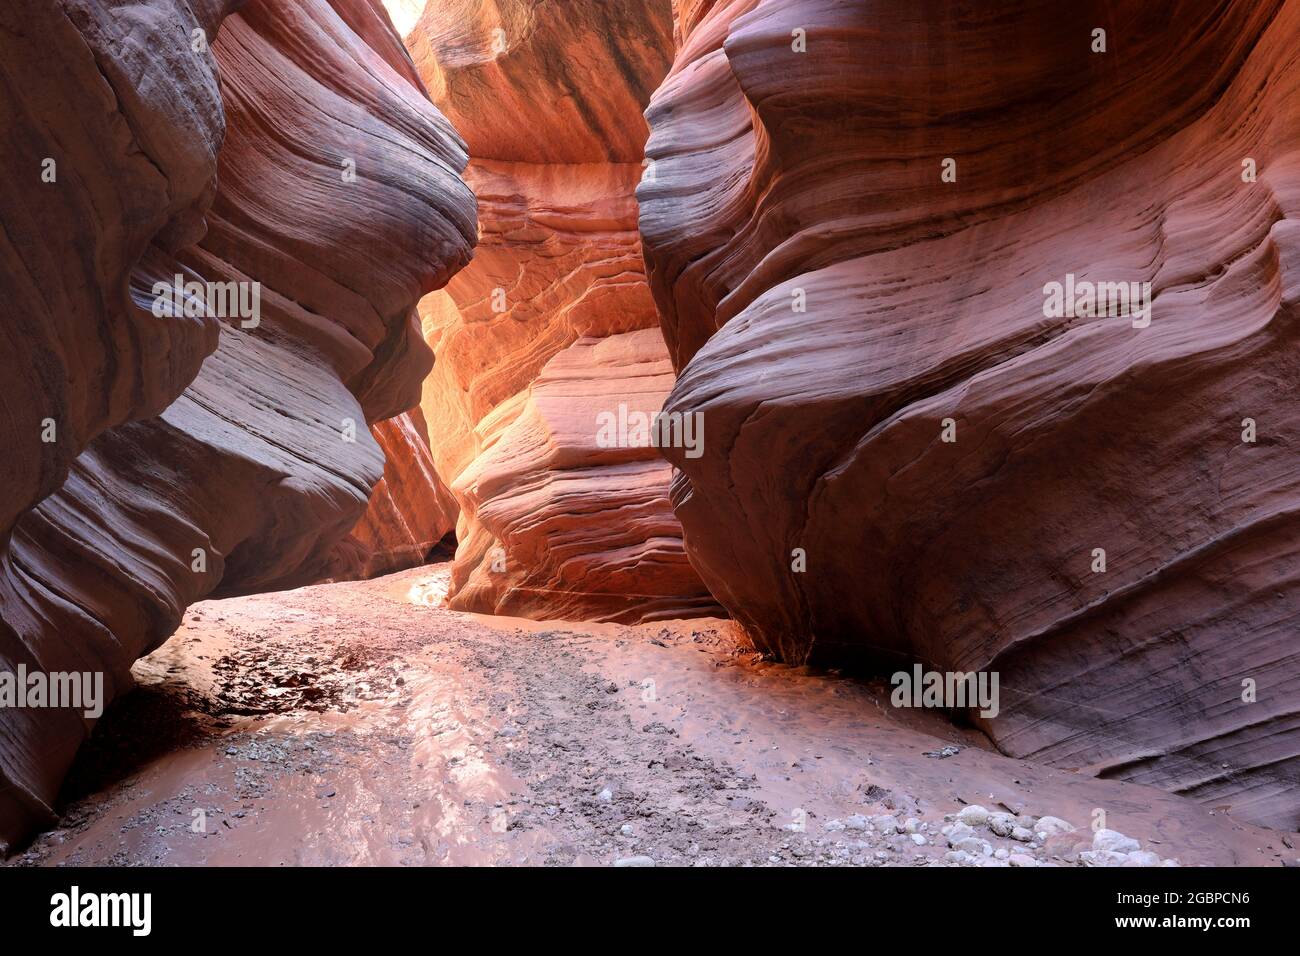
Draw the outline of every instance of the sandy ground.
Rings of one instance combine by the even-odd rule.
[[[529,621],[454,613],[439,605],[449,569],[433,566],[389,577],[195,605],[178,634],[134,669],[140,686],[107,712],[69,779],[65,817],[9,865],[372,864],[612,865],[617,861],[674,865],[1008,865],[1078,865],[1094,810],[1158,857],[1193,864],[1270,865],[1295,856],[1294,837],[1245,825],[1162,791],[1033,766],[992,752],[978,734],[951,726],[940,714],[891,709],[887,687],[765,663],[740,645],[726,621],[704,620],[635,627]],[[952,860],[944,818],[971,804],[1018,815],[1023,823],[1048,814],[1080,826],[1079,832],[1026,843],[978,832],[1001,856]]]

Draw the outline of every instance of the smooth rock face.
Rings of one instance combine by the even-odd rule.
[[[441,543],[451,547],[450,536],[455,529],[458,507],[455,499],[435,471],[423,415],[419,408],[373,425],[370,432],[385,456],[384,477],[372,491],[366,513],[336,550],[337,566],[331,571],[331,578],[353,580],[373,577],[428,563]]]
[[[638,423],[658,411],[675,378],[658,329],[650,329],[599,338],[582,338],[550,360],[522,397],[522,406],[490,446],[461,473],[452,489],[477,520],[470,522],[451,581],[459,603],[503,614],[562,619],[578,618],[630,622],[716,613],[717,606],[686,561],[679,527],[667,496],[671,466],[648,444],[617,446],[619,420],[633,422],[624,432],[632,439]],[[593,539],[599,542],[600,552],[592,556]]]
[[[1300,823],[1300,656],[1294,634],[1300,618],[1300,476],[1291,451],[1300,440],[1300,351],[1300,69],[1295,58],[1300,3],[1061,4],[1028,0],[960,10],[939,2],[742,1],[678,3],[678,60],[648,109],[655,176],[638,189],[648,273],[679,380],[665,408],[706,418],[704,456],[665,451],[681,474],[672,491],[694,567],[760,646],[792,662],[866,660],[887,670],[918,660],[937,669],[1000,673],[1000,714],[980,722],[1004,752],[1178,791],[1249,820],[1295,829]],[[1129,313],[1093,317],[1045,315],[1046,285],[1076,281],[1151,283],[1150,325]],[[1107,29],[1107,53],[1092,52],[1095,27]]]
[[[422,397],[436,467],[461,506],[450,605],[458,610],[526,616],[627,621],[721,613],[687,560],[667,496],[671,471],[653,448],[601,448],[597,417],[627,404],[654,414],[673,381],[641,257],[634,190],[642,175],[642,148],[648,131],[641,113],[671,61],[671,17],[668,2],[571,2],[431,0],[406,41],[432,96],[466,135],[472,160],[465,174],[480,203],[480,242],[473,263],[420,305],[425,334],[438,359]]]
[[[0,436],[14,452],[0,467],[0,670],[103,671],[107,699],[130,686],[129,667],[173,632],[186,605],[202,597],[295,586],[329,575],[383,470],[383,454],[366,426],[415,405],[430,362],[413,306],[467,261],[474,239],[474,200],[457,173],[466,161],[462,142],[418,87],[381,9],[367,0],[254,0],[232,15],[233,3],[193,4],[157,0],[125,6],[70,0],[54,13],[39,3],[0,11],[0,120],[17,174],[0,183],[1,258],[6,410]],[[47,819],[61,778],[92,722],[76,710],[0,708],[0,847]],[[153,313],[154,287],[179,272],[189,281],[260,282],[260,321]],[[56,160],[56,180],[40,179],[46,157]],[[211,51],[195,52],[194,29],[202,29]],[[55,420],[55,441],[41,442],[46,417]]]

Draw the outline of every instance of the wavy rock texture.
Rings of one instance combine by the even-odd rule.
[[[331,578],[352,580],[368,578],[429,563],[440,545],[455,547],[450,537],[455,528],[459,508],[454,497],[436,473],[423,414],[418,407],[410,412],[376,424],[370,429],[384,456],[384,477],[372,491],[366,513],[338,549]]]
[[[666,393],[670,374],[659,332],[622,341],[623,334],[658,328],[658,317],[644,277],[633,192],[642,174],[643,108],[671,61],[671,21],[668,3],[630,3],[432,0],[405,41],[436,103],[466,134],[472,160],[465,174],[480,202],[480,241],[473,263],[421,306],[425,333],[438,358],[422,402],[434,443],[434,463],[461,505],[450,606],[459,610],[527,616],[632,621],[719,611],[690,567],[667,499],[669,473],[648,448],[635,456],[596,446],[596,414],[617,408],[621,386],[652,405]],[[621,337],[604,348],[588,340]]]
[[[665,408],[705,414],[704,456],[667,452],[682,473],[672,492],[696,568],[760,646],[792,661],[867,658],[889,667],[915,660],[941,670],[1000,672],[1001,714],[980,723],[1005,753],[1171,789],[1255,822],[1300,827],[1300,474],[1297,470],[1300,285],[1300,2],[1069,4],[1025,0],[986,8],[936,2],[744,1],[678,4],[678,60],[648,110],[656,177],[638,190],[648,272],[679,379]],[[1080,280],[1151,282],[1153,319],[1044,317],[1044,286],[1071,273]],[[1093,28],[1107,29],[1108,53],[1091,52]],[[956,182],[940,179],[943,159],[956,159]],[[1258,441],[1242,442],[1244,418],[1257,422]],[[794,30],[806,30],[807,52],[792,50]],[[807,571],[792,570],[795,548],[806,550]],[[946,419],[955,423],[956,442],[940,439]],[[1242,180],[1247,158],[1258,168],[1257,182]],[[1105,549],[1106,571],[1093,571],[1096,549]],[[1242,701],[1248,678],[1259,699]]]
[[[130,686],[129,665],[166,640],[187,604],[199,598],[292,586],[324,577],[382,475],[383,456],[366,425],[414,406],[431,358],[419,331],[413,304],[467,261],[473,242],[474,200],[457,174],[466,160],[461,140],[418,87],[380,7],[365,0],[254,0],[232,15],[233,3],[157,0],[129,5],[69,0],[0,11],[0,72],[6,153],[23,172],[0,185],[5,394],[2,438],[15,450],[1,471],[0,670],[103,671],[108,698]],[[62,776],[92,723],[77,710],[0,708],[0,845],[47,819]],[[260,281],[260,326],[151,313],[153,282],[180,271],[190,279]],[[40,445],[42,418],[56,419],[57,442]],[[57,181],[40,181],[43,157],[57,160]],[[192,29],[204,29],[212,51],[195,52]]]

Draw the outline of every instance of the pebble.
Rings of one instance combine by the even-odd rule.
[[[943,834],[947,837],[950,846],[954,846],[962,840],[975,837],[976,833],[971,827],[963,823],[955,823],[943,828]]]
[[[612,801],[612,791],[608,788],[606,788],[601,790],[597,796],[600,801],[604,802],[608,802]]]
[[[1099,829],[1094,835],[1092,846],[1093,851],[1107,851],[1117,853],[1129,853],[1140,849],[1140,844],[1135,840],[1117,831],[1106,829]]]
[[[864,816],[859,814],[855,814],[847,818],[844,822],[846,829],[853,831],[864,831],[868,829],[869,825],[868,819]]]
[[[615,867],[655,867],[655,862],[651,857],[641,855],[617,859],[614,864]]]
[[[1048,816],[1044,816],[1037,821],[1034,828],[1037,838],[1042,841],[1055,834],[1072,832],[1076,829],[1073,825],[1059,818]]]
[[[988,842],[978,838],[970,837],[961,840],[953,845],[956,850],[963,851],[972,856],[977,857],[987,857],[993,854],[992,846]]]
[[[923,846],[927,845],[927,841],[926,837],[919,833],[910,833],[910,837],[913,843],[917,846]]]
[[[989,828],[994,834],[1004,837],[1009,837],[1017,827],[1017,823],[1016,819],[1012,814],[1003,812],[997,812],[990,815],[988,823]]]
[[[1153,867],[1162,865],[1161,858],[1156,854],[1149,851],[1137,850],[1127,854],[1127,859],[1122,865],[1128,867]]]
[[[1034,839],[1034,835],[1032,831],[1022,826],[1015,826],[1010,833],[1010,838],[1019,842],[1026,843],[1031,843]]]
[[[989,822],[990,814],[986,808],[978,805],[972,805],[964,807],[957,816],[958,821],[972,827],[984,826]]]
[[[873,818],[873,823],[876,830],[884,835],[891,835],[899,831],[899,825],[897,819],[889,815],[881,815]]]

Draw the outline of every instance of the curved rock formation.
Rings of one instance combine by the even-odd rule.
[[[473,263],[422,304],[425,333],[438,359],[421,403],[435,441],[434,462],[459,502],[458,547],[450,604],[460,610],[528,616],[628,621],[719,612],[688,563],[668,500],[669,470],[647,446],[635,452],[597,445],[598,415],[630,400],[655,413],[672,377],[644,275],[633,194],[642,173],[642,149],[647,132],[641,112],[671,60],[671,20],[667,0],[612,4],[583,0],[557,5],[531,1],[431,0],[406,41],[434,100],[466,134],[472,159],[465,175],[480,201],[480,243]]]
[[[440,545],[454,547],[450,540],[459,510],[455,499],[436,473],[423,413],[419,409],[376,424],[370,429],[385,458],[384,477],[373,490],[366,513],[338,549],[331,578],[353,580],[373,577],[429,563]]]
[[[254,0],[249,4],[161,0],[125,5],[66,0],[0,11],[0,99],[7,149],[21,173],[1,184],[6,397],[2,436],[15,451],[0,473],[0,671],[101,672],[107,699],[130,686],[129,667],[172,633],[186,604],[203,597],[299,585],[325,576],[382,474],[383,456],[366,425],[414,406],[430,362],[413,306],[468,260],[474,232],[474,199],[457,175],[466,159],[461,140],[424,95],[380,6],[367,0]],[[59,781],[92,723],[81,708],[20,708],[0,707],[0,846],[50,817]],[[236,283],[234,301],[164,295],[177,273],[187,282]],[[55,177],[42,180],[45,157],[54,159]]]
[[[1300,2],[1068,4],[1029,0],[985,8],[930,2],[694,1],[677,4],[680,51],[648,111],[655,176],[638,190],[648,272],[679,378],[666,409],[704,415],[707,436],[701,458],[666,450],[681,474],[672,491],[695,567],[760,646],[790,661],[859,659],[1001,674],[1001,713],[979,722],[1004,752],[1172,789],[1251,820],[1293,829],[1300,824],[1300,546],[1297,385],[1300,308]],[[1052,309],[1051,283],[1137,283],[1138,302],[1103,315]]]

